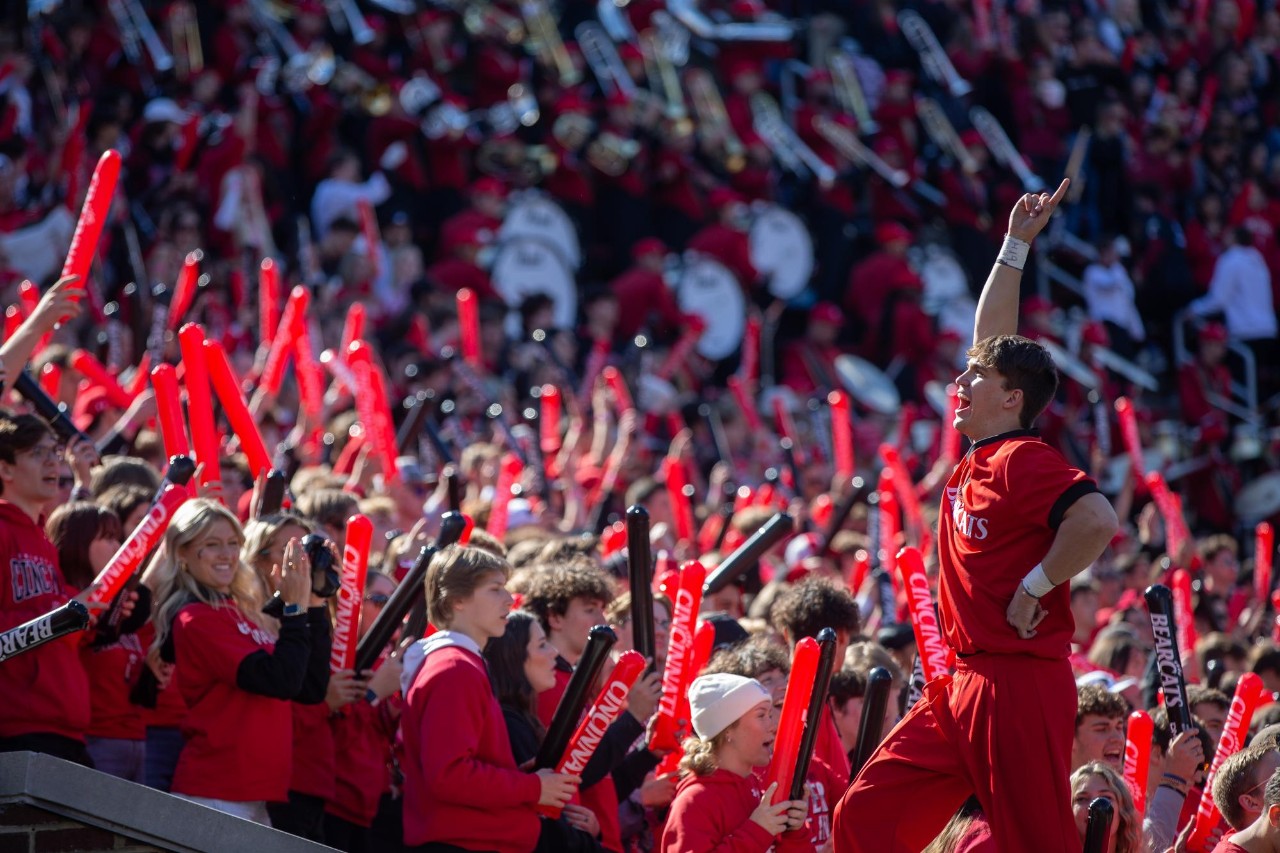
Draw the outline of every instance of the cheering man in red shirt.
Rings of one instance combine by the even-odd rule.
[[[1072,817],[1069,777],[1077,693],[1068,659],[1073,628],[1067,581],[1098,558],[1118,527],[1114,511],[1092,482],[1029,429],[1054,396],[1058,377],[1050,355],[1034,341],[1016,335],[1021,274],[1032,241],[1047,222],[1068,188],[1065,179],[1054,194],[1024,195],[1011,211],[1007,236],[978,303],[974,342],[960,386],[955,425],[973,444],[947,483],[939,516],[940,620],[947,640],[957,653],[956,675],[936,679],[855,778],[835,812],[836,849],[852,851],[917,851],[928,845],[970,793],[979,798],[999,851],[1078,852],[1081,843]]]

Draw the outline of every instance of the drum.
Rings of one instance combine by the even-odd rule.
[[[895,415],[901,407],[900,395],[893,381],[881,370],[869,362],[852,355],[847,354],[836,357],[834,366],[841,383],[850,394],[862,405],[874,412],[885,415]]]
[[[704,357],[716,361],[727,358],[739,349],[744,337],[746,325],[746,301],[736,277],[724,266],[712,258],[691,251],[686,256],[678,277],[677,300],[681,311],[699,316],[706,324],[706,328],[697,345],[697,352]]]
[[[1098,484],[1101,491],[1110,495],[1114,495],[1120,492],[1131,469],[1130,456],[1126,453],[1111,457],[1106,464]],[[1149,471],[1158,471],[1163,469],[1166,461],[1161,451],[1153,447],[1148,447],[1143,449],[1144,470]]]
[[[558,253],[563,264],[570,270],[578,270],[582,262],[580,244],[575,226],[564,210],[548,196],[538,190],[525,190],[512,195],[505,218],[498,234],[497,242],[501,244],[517,238],[532,238],[540,240]]]
[[[1186,428],[1181,422],[1174,420],[1164,420],[1155,423],[1152,430],[1153,436],[1153,445],[1163,460],[1160,467],[1172,462],[1183,460],[1187,455],[1189,448]]]
[[[551,297],[554,304],[554,322],[558,329],[573,329],[577,318],[577,291],[573,274],[563,261],[559,252],[542,240],[530,237],[508,239],[498,246],[490,272],[491,282],[510,308],[516,309],[526,297],[541,293]]]
[[[753,266],[768,279],[768,288],[771,294],[781,300],[790,300],[803,292],[809,283],[814,267],[814,247],[808,228],[796,214],[776,205],[769,204],[757,208],[749,234],[750,255]]]
[[[1268,519],[1280,512],[1280,472],[1272,472],[1261,476],[1251,482],[1237,494],[1234,508],[1239,521],[1246,525],[1253,525],[1260,521]]]

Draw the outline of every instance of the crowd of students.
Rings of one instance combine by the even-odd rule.
[[[289,482],[285,508],[262,512],[265,483],[234,435],[204,467],[141,576],[89,630],[0,663],[0,750],[42,751],[345,850],[579,851],[844,850],[837,806],[851,785],[870,671],[883,667],[892,683],[883,734],[915,707],[916,639],[892,559],[900,545],[921,547],[932,594],[938,596],[938,523],[951,524],[947,422],[929,417],[922,389],[965,370],[964,340],[942,315],[925,317],[909,245],[927,233],[947,233],[976,293],[995,252],[1017,181],[965,130],[973,172],[922,143],[912,93],[929,91],[890,4],[831,4],[811,21],[870,32],[857,63],[882,128],[875,152],[943,186],[948,204],[933,211],[822,144],[802,123],[839,110],[820,64],[804,79],[796,129],[839,169],[835,184],[807,186],[786,175],[749,124],[751,92],[776,85],[784,54],[728,48],[714,63],[749,164],[730,173],[711,145],[590,86],[562,88],[494,23],[439,9],[374,23],[372,47],[335,40],[342,60],[396,85],[425,70],[455,107],[491,107],[524,81],[546,114],[596,114],[614,137],[641,143],[618,174],[539,123],[518,141],[557,155],[550,172],[492,174],[491,129],[475,125],[428,137],[395,97],[384,116],[367,110],[374,89],[263,84],[263,20],[251,3],[194,4],[211,60],[207,69],[169,77],[133,60],[109,11],[71,5],[1,32],[0,293],[9,309],[0,359],[0,631],[90,595],[95,578],[146,513],[166,469],[166,437],[143,357],[183,367],[174,329],[191,319],[224,348],[252,396],[256,428]],[[1226,343],[1247,342],[1268,374],[1275,252],[1269,130],[1249,110],[1272,87],[1276,10],[1219,2],[1206,15],[1160,2],[1084,13],[996,3],[992,44],[966,39],[976,19],[945,4],[920,4],[984,103],[1021,105],[1009,126],[1039,171],[1056,174],[1069,151],[1067,129],[1090,124],[1082,195],[1068,197],[1061,217],[1104,250],[1085,278],[1083,347],[1109,345],[1152,366],[1169,351],[1172,310],[1242,280],[1251,299],[1196,303],[1226,321],[1201,327],[1196,362],[1159,377],[1180,399],[1134,396],[1144,441],[1165,414],[1184,420],[1213,464],[1172,483],[1186,498],[1185,515],[1170,515],[1130,473],[1104,480],[1103,437],[1119,424],[1066,381],[1038,423],[1111,498],[1121,527],[1043,627],[1069,638],[1077,697],[1067,790],[1081,839],[1089,801],[1106,796],[1116,811],[1111,851],[1184,850],[1199,800],[1212,797],[1240,850],[1275,849],[1278,702],[1255,712],[1248,745],[1206,777],[1241,674],[1255,672],[1273,696],[1280,688],[1280,638],[1252,530],[1242,526],[1232,496],[1264,467],[1227,457],[1233,419],[1214,402],[1230,393]],[[581,774],[530,770],[594,625],[614,628],[613,660],[634,645],[619,516],[636,504],[653,519],[655,659]],[[422,591],[433,635],[396,637],[367,671],[331,667],[333,600],[315,594],[304,537],[319,533],[343,555],[348,517],[364,514],[375,528],[357,636],[368,631],[451,507],[473,519],[471,538],[432,557]],[[513,324],[481,263],[513,190],[534,184],[551,194],[580,229],[586,261],[576,328],[555,329],[550,299],[527,299]],[[782,510],[792,519],[788,537],[701,606],[715,652],[689,685],[690,739],[674,746],[654,737],[681,563],[695,558],[710,569]],[[688,246],[721,259],[779,335],[778,351],[716,364],[678,347],[689,326],[661,276],[666,252]],[[764,786],[795,646],[827,627],[837,633],[837,662],[801,799]],[[773,301],[748,258],[746,202],[782,202],[804,214],[816,240],[815,304]],[[1174,732],[1158,698],[1153,635],[1142,589],[1191,571],[1191,606],[1182,618],[1195,732]],[[52,281],[94,162],[109,147],[126,154],[120,194],[90,281],[63,279],[37,296],[19,280]],[[839,474],[828,406],[835,356],[848,350],[889,368],[907,405],[892,417],[860,398],[852,401],[855,470]],[[395,426],[424,413],[396,456],[382,453],[344,362],[348,332],[373,346]],[[319,420],[304,406],[310,366],[297,359],[278,391],[257,387],[272,338],[299,332],[333,357]],[[958,810],[929,850],[1003,850],[989,810],[973,799]],[[287,329],[255,280],[263,256],[312,296],[308,315]],[[1126,719],[1137,708],[1154,718],[1150,775],[1142,792],[1123,781]],[[11,389],[26,369],[89,439],[68,442]],[[922,516],[882,510],[884,443],[896,448]],[[479,297],[479,359],[461,366],[455,292],[465,285]],[[1061,340],[1063,293],[1022,302],[1022,331]],[[298,3],[287,26],[304,50],[332,38],[321,4]],[[180,317],[145,282],[172,283],[194,249],[200,281]],[[1214,68],[1222,95],[1206,97],[1190,68]],[[1171,145],[1169,127],[1197,128],[1203,147]],[[633,0],[625,14],[642,31],[655,8]],[[720,9],[742,23],[761,18],[754,2]],[[564,33],[588,14],[584,4],[565,3]],[[105,364],[111,383],[88,371],[79,346]],[[547,387],[561,391],[563,420],[542,405]],[[1131,231],[1128,273],[1111,235]],[[829,532],[830,516],[851,496],[852,512]],[[141,4],[167,23],[178,4]],[[1045,718],[1069,718],[1067,689]],[[510,451],[529,461],[511,483]],[[638,80],[643,56],[621,51]],[[1111,376],[1103,391],[1137,393]],[[1179,518],[1199,537],[1179,544]],[[1020,508],[1053,519],[1056,506]]]

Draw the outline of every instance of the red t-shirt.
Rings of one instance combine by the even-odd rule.
[[[335,741],[329,718],[330,712],[327,703],[305,704],[292,702],[293,745],[293,770],[289,790],[329,800],[335,796]]]
[[[102,648],[86,647],[81,652],[82,661],[89,678],[92,716],[87,734],[94,737],[142,740],[146,738],[146,721],[143,710],[130,702],[130,693],[145,665],[146,649],[136,634],[126,634],[110,645]]]
[[[344,759],[337,764],[333,798],[326,805],[327,812],[356,825],[366,827],[372,826],[382,794],[388,789],[390,781],[389,760],[397,723],[391,717],[388,706],[400,700],[392,696],[375,707],[364,701],[358,701],[345,707],[330,720],[336,750]]]
[[[192,603],[178,612],[173,628],[176,662],[175,679],[189,710],[181,726],[186,742],[176,766],[171,789],[174,793],[244,802],[261,801],[286,801],[292,768],[292,703],[247,692],[236,685],[237,669],[246,657],[260,650],[274,651],[273,636],[245,618],[235,606]]]
[[[1075,624],[1070,611],[1068,584],[1061,584],[1042,599],[1048,614],[1032,639],[1021,639],[1006,621],[1007,606],[1023,577],[1046,556],[1065,511],[1082,496],[1098,489],[1083,472],[1069,465],[1059,452],[1037,438],[1031,431],[1019,430],[977,441],[953,472],[942,497],[939,530],[940,581],[939,590],[941,624],[948,644],[962,655],[978,652],[1024,654],[1053,659],[1067,659]]]

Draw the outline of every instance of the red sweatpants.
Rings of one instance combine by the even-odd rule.
[[[1081,844],[1072,814],[1069,783],[1071,745],[1074,734],[1077,693],[1069,663],[1026,656],[981,654],[959,661],[953,678],[939,678],[925,687],[925,696],[891,732],[860,772],[834,811],[835,853],[917,853],[935,838],[969,794],[978,796],[1000,853],[1080,853]]]

